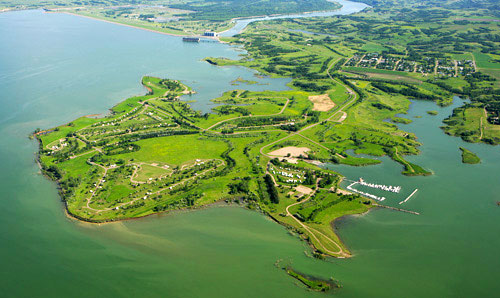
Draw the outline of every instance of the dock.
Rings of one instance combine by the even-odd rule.
[[[215,38],[213,38],[205,37],[207,38],[195,36],[190,36],[192,37],[183,37],[182,40],[184,42],[189,42],[198,43],[202,42],[217,43],[219,42],[219,40]]]
[[[398,193],[401,191],[402,187],[400,186],[385,185],[383,184],[370,183],[366,182],[363,178],[360,178],[356,181],[348,179],[344,179],[344,180],[357,183],[363,186],[371,188],[378,189],[389,192]]]
[[[397,211],[399,211],[416,215],[420,215],[420,213],[415,211],[408,210],[394,207],[388,206],[387,205],[375,204],[375,206],[380,207]]]
[[[400,205],[408,201],[418,190],[419,189],[415,189],[406,199],[398,203],[400,204]]]
[[[347,185],[347,189],[356,193],[360,194],[369,198],[374,199],[379,201],[383,201],[387,198],[383,197],[379,197],[375,195],[368,193],[352,188],[353,185],[358,184],[360,183],[358,182],[354,182],[348,186]]]
[[[185,42],[195,42],[199,43],[201,39],[202,38],[196,37],[183,37],[182,41],[183,40]]]

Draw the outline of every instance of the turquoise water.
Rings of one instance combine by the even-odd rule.
[[[270,85],[249,85],[248,88],[282,90],[287,80],[257,79],[250,70],[231,67],[218,68],[201,61],[204,56],[237,57],[238,52],[226,45],[210,43],[188,44],[177,38],[67,15],[26,11],[0,14],[0,209],[3,213],[0,217],[0,289],[3,297],[300,297],[325,295],[307,291],[273,265],[280,258],[302,271],[339,279],[345,288],[327,295],[343,297],[494,297],[499,292],[500,262],[498,255],[500,227],[498,206],[500,153],[497,147],[478,144],[465,144],[459,139],[444,135],[438,127],[453,107],[439,108],[428,102],[412,103],[409,117],[423,116],[403,128],[416,133],[422,143],[422,155],[407,158],[435,172],[432,177],[405,177],[400,174],[401,166],[388,160],[381,165],[363,168],[334,167],[350,178],[403,186],[402,195],[388,198],[387,203],[394,206],[416,187],[420,191],[401,207],[421,212],[420,216],[386,210],[375,210],[365,215],[346,219],[339,224],[341,237],[355,254],[352,259],[320,261],[307,257],[308,248],[283,228],[260,214],[233,207],[211,208],[107,225],[92,225],[76,222],[65,216],[54,184],[41,176],[34,160],[37,144],[26,137],[34,129],[54,126],[86,114],[105,113],[107,108],[129,96],[146,92],[139,84],[141,76],[148,74],[179,79],[197,89],[198,108],[209,110],[208,100],[231,88],[230,82],[239,76]],[[484,162],[479,165],[461,165],[458,146],[463,146],[477,153]],[[439,110],[439,116],[426,115],[426,110]]]

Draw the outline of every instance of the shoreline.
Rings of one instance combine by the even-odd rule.
[[[218,207],[222,206],[231,205],[231,203],[224,204],[223,201],[227,200],[227,198],[221,198],[211,203],[198,206],[185,207],[185,208],[149,213],[130,218],[92,219],[83,214],[83,216],[73,213],[69,208],[68,202],[65,199],[61,192],[61,183],[47,175],[48,172],[42,170],[42,174],[56,183],[61,200],[64,205],[64,211],[67,217],[78,222],[82,222],[94,224],[101,224],[133,220],[137,220],[148,217],[152,215],[156,215],[167,214],[178,211],[186,212],[189,211],[194,211],[206,208]],[[182,37],[182,35],[177,35],[131,25],[110,21],[103,19],[87,16],[65,11],[61,13],[93,19],[106,22],[144,30],[167,35]],[[292,231],[299,232],[299,230],[295,227],[281,221],[264,211],[259,209],[249,209],[259,212],[272,220],[277,222]],[[321,252],[311,241],[302,237],[299,233],[299,238],[305,241],[312,250],[325,256],[336,257],[337,259],[337,256]],[[345,248],[344,244],[334,229],[332,229],[334,234],[337,236],[340,242]],[[38,152],[37,157],[37,161],[40,162],[40,155]],[[151,88],[144,86],[150,93]],[[245,205],[238,204],[239,207],[245,207]],[[37,138],[40,144],[41,140]]]
[[[39,150],[36,154],[35,161],[39,168],[41,174],[47,179],[54,182],[56,186],[60,200],[64,208],[62,208],[67,219],[75,223],[84,224],[99,225],[116,223],[140,220],[156,215],[157,216],[167,216],[174,213],[187,212],[193,212],[210,208],[234,207],[241,208],[260,213],[268,219],[282,226],[288,231],[293,233],[292,236],[296,237],[305,242],[312,251],[321,255],[324,257],[330,257],[340,259],[350,258],[354,256],[350,251],[345,243],[340,236],[335,223],[350,216],[361,216],[367,214],[372,208],[360,214],[347,214],[339,217],[331,221],[329,225],[333,232],[338,238],[342,246],[349,252],[348,256],[340,257],[323,253],[317,249],[310,239],[302,237],[300,231],[295,227],[279,220],[269,213],[261,209],[253,209],[247,208],[247,205],[234,203],[233,201],[229,202],[225,202],[226,199],[222,198],[209,204],[198,206],[188,207],[181,209],[167,210],[130,218],[115,219],[107,220],[94,220],[81,217],[72,213],[68,208],[67,202],[62,197],[60,183],[47,175],[44,171],[41,164]],[[39,146],[43,143],[36,137]],[[375,205],[371,205],[374,207],[379,207]]]
[[[115,22],[108,20],[95,17],[83,15],[71,12],[65,11],[56,11],[54,12],[44,12],[47,13],[59,13],[71,15],[90,19],[104,22],[112,24],[120,25],[128,27],[147,31],[175,37],[192,37],[195,35],[182,35],[171,33],[164,32],[156,30],[140,27],[122,23],[119,22]],[[218,39],[212,38],[210,38],[216,40]],[[211,37],[206,37],[209,38]]]
[[[336,3],[340,6],[337,9],[327,10],[311,11],[294,13],[280,14],[261,15],[242,17],[236,17],[229,20],[230,23],[234,23],[236,26],[237,21],[244,20],[258,19],[262,19],[265,20],[265,18],[283,17],[286,18],[286,16],[291,16],[288,18],[293,18],[292,15],[303,15],[317,13],[321,13],[337,11],[337,10],[342,9],[343,5],[338,2],[334,1],[330,1],[328,2]],[[232,27],[222,31],[216,33],[221,37],[220,34],[225,33],[235,27],[233,25]],[[242,28],[240,32],[241,32],[247,27],[245,26],[246,27]],[[257,21],[259,20],[254,20]]]
[[[339,217],[330,222],[330,227],[343,245],[349,253],[351,255],[347,258],[355,257],[355,254],[353,254],[351,249],[347,246],[345,241],[342,238],[339,232],[341,228],[337,226],[341,224],[349,221],[350,219],[367,215],[371,210],[376,208],[380,208],[380,207],[376,205],[371,204],[368,206],[372,206],[366,211],[361,213],[351,214],[346,214]]]
[[[328,10],[310,11],[304,12],[300,12],[284,14],[259,15],[243,17],[239,17],[233,18],[229,20],[229,24],[234,23],[231,27],[222,31],[216,33],[219,35],[215,37],[205,36],[199,35],[201,37],[210,39],[215,40],[222,43],[227,43],[220,40],[221,34],[230,30],[233,29],[239,20],[244,20],[259,19],[266,20],[266,18],[282,17],[285,18],[289,15],[291,19],[293,15],[304,15],[316,13],[321,13],[332,12],[340,10],[343,8],[343,5],[335,1],[330,1],[339,5],[336,9]],[[83,17],[95,20],[106,22],[111,24],[115,24],[147,31],[176,37],[198,37],[198,35],[191,35],[170,33],[152,29],[145,28],[128,24],[113,21],[101,18],[90,16],[75,13],[64,10],[59,10],[55,11],[44,11],[44,13],[61,13],[76,16]],[[243,31],[248,25],[240,30],[237,34]],[[8,8],[5,12],[10,10]],[[256,22],[261,20],[255,20]]]

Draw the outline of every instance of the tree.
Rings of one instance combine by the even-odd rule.
[[[267,173],[265,177],[264,177],[269,195],[272,203],[277,204],[279,203],[279,195],[274,183],[274,181],[270,175],[268,174]]]

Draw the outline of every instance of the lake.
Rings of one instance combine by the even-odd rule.
[[[210,208],[191,212],[179,212],[132,221],[101,225],[81,223],[66,217],[55,184],[42,176],[34,160],[38,144],[27,137],[37,127],[46,128],[65,123],[83,115],[106,113],[108,108],[130,96],[147,92],[139,83],[143,74],[179,79],[199,92],[190,98],[197,109],[209,111],[211,107],[209,100],[234,87],[230,82],[238,77],[262,83],[243,87],[253,90],[284,90],[289,79],[256,78],[255,72],[239,67],[216,67],[200,60],[207,56],[237,57],[241,52],[225,44],[209,43],[183,43],[180,38],[63,14],[47,14],[40,11],[19,11],[0,14],[0,166],[0,226],[1,290],[4,297],[53,297],[65,295],[75,297],[295,297],[326,295],[307,291],[273,264],[280,259],[303,272],[340,280],[344,287],[338,291],[326,294],[341,297],[490,297],[499,292],[500,260],[497,255],[500,244],[500,208],[495,205],[500,193],[500,152],[497,147],[479,144],[466,144],[459,139],[444,135],[438,127],[455,106],[440,108],[429,102],[417,102],[412,105],[408,116],[415,121],[403,129],[416,133],[422,143],[422,155],[407,158],[433,171],[435,175],[428,177],[405,177],[400,174],[401,166],[387,159],[380,165],[363,168],[332,166],[349,178],[402,186],[402,194],[388,198],[386,203],[394,206],[416,187],[420,191],[401,207],[420,212],[419,216],[387,210],[374,210],[365,215],[347,218],[339,223],[339,234],[355,255],[352,259],[320,261],[307,257],[308,247],[285,229],[258,213],[235,207]],[[482,158],[481,165],[463,165],[460,160],[459,145],[469,148]],[[429,116],[426,110],[439,110],[439,116]]]

